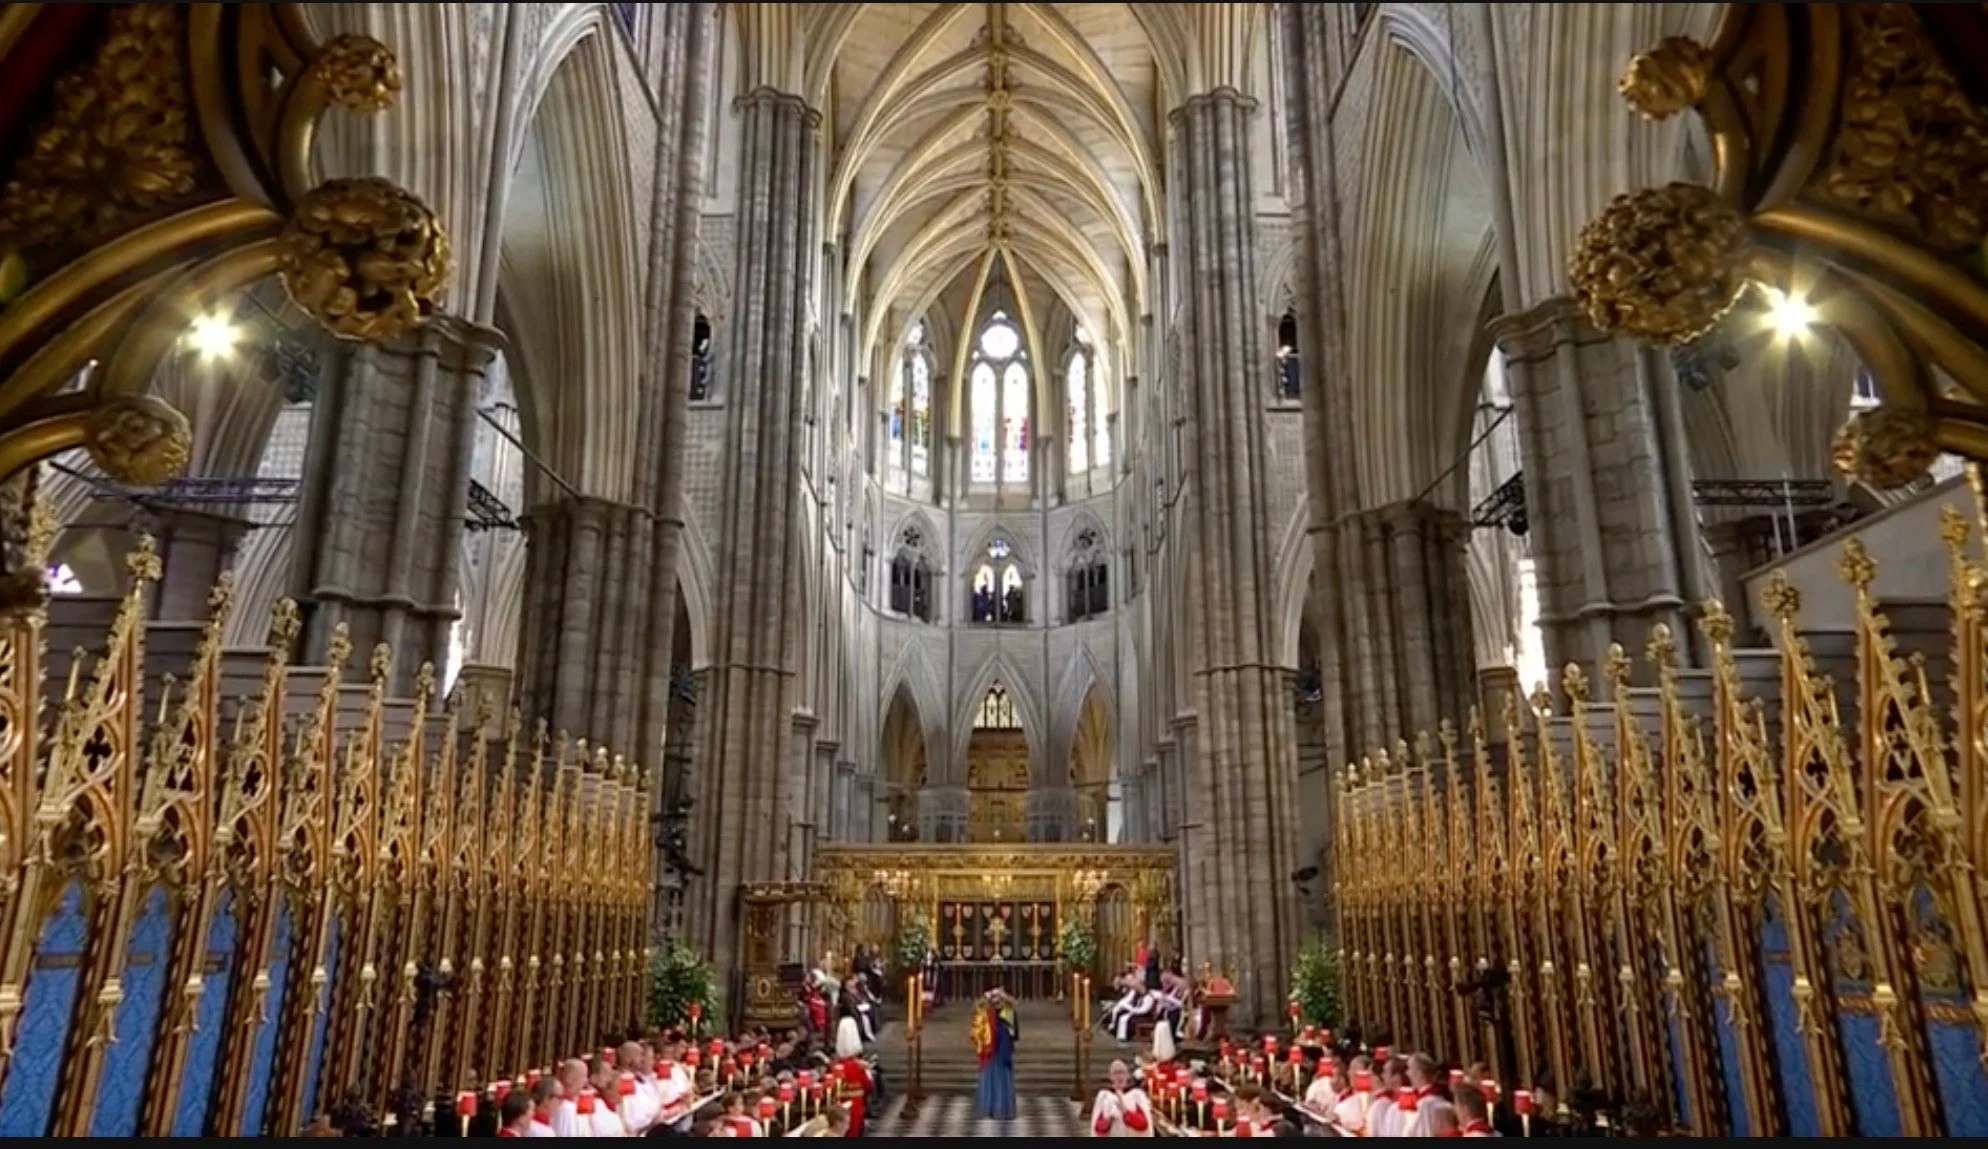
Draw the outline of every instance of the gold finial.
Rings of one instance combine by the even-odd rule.
[[[1838,567],[1841,577],[1861,594],[1868,594],[1876,573],[1876,565],[1862,539],[1852,537],[1843,544],[1843,555]]]
[[[1661,669],[1669,669],[1674,665],[1676,654],[1676,646],[1669,627],[1663,623],[1657,623],[1652,627],[1646,649],[1647,657],[1651,663]]]
[[[1473,705],[1468,711],[1467,724],[1469,733],[1474,744],[1485,739],[1486,731],[1481,707]]]
[[[1569,662],[1563,670],[1562,677],[1563,688],[1574,705],[1584,705],[1589,700],[1589,682],[1585,671],[1577,662]]]
[[[1374,769],[1381,780],[1385,780],[1388,775],[1392,773],[1392,764],[1387,750],[1383,748],[1375,751],[1373,757]]]
[[[608,775],[611,780],[618,784],[627,782],[628,776],[628,764],[623,755],[615,754],[608,770]]]
[[[431,701],[437,686],[437,677],[435,668],[432,662],[424,662],[417,672],[415,684],[415,697],[424,702]]]
[[[1416,733],[1414,747],[1416,762],[1426,768],[1434,757],[1434,742],[1430,734],[1426,731]]]
[[[162,572],[156,541],[150,533],[141,535],[136,545],[126,557],[126,568],[134,585],[155,581],[159,578]]]
[[[1700,628],[1701,632],[1716,645],[1723,646],[1729,643],[1733,636],[1735,628],[1733,619],[1720,600],[1715,598],[1707,600],[1702,609]]]
[[[594,747],[592,774],[606,778],[611,766],[611,757],[607,748],[603,745]]]
[[[1574,296],[1591,324],[1600,330],[1673,345],[1687,343],[1713,328],[1728,313],[1747,281],[1747,263],[1751,242],[1746,223],[1736,210],[1709,187],[1675,182],[1618,196],[1580,232],[1567,269]]]
[[[369,676],[375,683],[382,682],[391,674],[393,659],[391,647],[383,642],[377,644],[373,649],[369,664]]]
[[[1780,622],[1792,622],[1801,607],[1801,596],[1788,577],[1784,569],[1776,569],[1770,576],[1761,596],[1763,607]]]
[[[1621,643],[1611,643],[1604,657],[1603,674],[1611,686],[1612,691],[1618,695],[1627,687],[1631,672],[1631,663]]]
[[[288,597],[279,600],[271,609],[267,643],[271,649],[288,651],[300,628],[300,616],[296,602]]]
[[[1552,695],[1545,683],[1540,683],[1527,698],[1533,712],[1540,717],[1552,717]]]
[[[32,498],[29,513],[28,527],[25,545],[25,556],[29,564],[35,569],[45,569],[48,565],[54,542],[61,530],[61,523],[55,514],[50,499],[38,496]]]
[[[1940,525],[1940,536],[1951,552],[1957,556],[1962,553],[1971,529],[1964,514],[1951,503],[1944,503],[1939,507]]]
[[[1446,718],[1439,721],[1438,732],[1438,738],[1444,750],[1445,759],[1450,759],[1454,757],[1457,745],[1457,736],[1454,724]],[[1472,712],[1472,719],[1475,720],[1475,708]]]
[[[1696,105],[1710,90],[1712,60],[1709,48],[1687,37],[1677,36],[1665,39],[1654,48],[1634,57],[1619,81],[1618,90],[1629,105],[1646,119],[1661,121]]]

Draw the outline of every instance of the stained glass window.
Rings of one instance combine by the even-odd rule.
[[[913,352],[910,363],[909,410],[908,442],[911,474],[920,477],[929,476],[931,433],[931,368],[927,353],[920,349]]]
[[[970,481],[976,484],[1020,485],[1028,483],[1031,440],[1029,400],[1030,374],[1018,329],[1004,312],[994,311],[975,342],[974,363],[970,375],[971,426],[973,430]]]
[[[1089,470],[1091,465],[1090,437],[1092,400],[1089,375],[1089,360],[1084,351],[1080,349],[1072,353],[1066,371],[1066,395],[1069,410],[1068,455],[1067,465],[1072,474],[1080,474]]]
[[[997,476],[996,433],[999,396],[994,368],[982,361],[973,368],[970,394],[973,432],[971,470],[971,480],[976,483],[993,483]]]
[[[974,727],[978,729],[1007,730],[1020,728],[1013,702],[1003,686],[996,684],[986,694],[974,722]]]
[[[903,372],[898,372],[891,379],[889,397],[886,460],[886,474],[893,485],[901,487],[905,469],[906,397],[906,380]]]
[[[1028,482],[1029,473],[1028,372],[1019,362],[1009,362],[1003,377],[1002,405],[1004,450],[1003,481],[1012,484]]]

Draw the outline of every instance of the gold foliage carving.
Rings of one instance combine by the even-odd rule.
[[[1619,86],[1630,105],[1652,120],[1695,109],[1710,134],[1717,168],[1710,187],[1686,191],[1678,184],[1621,197],[1585,228],[1569,270],[1574,292],[1597,327],[1649,341],[1681,343],[1709,329],[1748,278],[1800,295],[1855,349],[1893,415],[1860,414],[1838,442],[1838,465],[1876,486],[1896,486],[1917,478],[1941,451],[1988,459],[1988,195],[1988,113],[1957,78],[1913,4],[1730,4],[1711,44],[1668,38],[1631,62]],[[1943,16],[1988,34],[1988,14],[1977,5],[1956,5]],[[1740,220],[1743,232],[1735,238],[1726,219]]]
[[[267,1085],[257,1131],[289,1136],[325,1105],[346,1098],[383,1111],[395,1090],[411,1085],[425,1097],[521,1066],[546,1064],[640,1020],[644,1008],[653,860],[648,826],[651,792],[641,770],[604,751],[558,755],[556,772],[545,768],[544,734],[521,746],[520,723],[464,714],[456,699],[434,700],[434,674],[424,669],[412,700],[386,697],[391,650],[374,649],[361,687],[345,683],[352,645],[341,627],[332,637],[327,667],[291,665],[300,617],[287,600],[273,609],[266,652],[221,649],[233,585],[220,583],[188,666],[146,656],[146,598],[161,566],[148,539],[130,558],[131,587],[99,642],[80,651],[67,677],[52,678],[42,650],[49,608],[27,608],[0,620],[0,1074],[40,975],[35,946],[65,889],[82,881],[89,933],[77,957],[76,1019],[59,1059],[49,1134],[91,1134],[134,962],[133,927],[152,892],[163,885],[177,926],[169,946],[142,959],[166,965],[144,1080],[115,1083],[143,1097],[135,1134],[167,1136],[190,1104],[207,1135],[242,1133],[252,1078]],[[227,984],[210,1074],[187,1072],[217,984]],[[208,949],[211,925],[223,911],[234,916],[236,946],[218,970]],[[512,971],[553,966],[574,974],[531,981],[521,1010]],[[213,1093],[185,1100],[179,1090],[204,1081]],[[289,922],[288,948],[279,948],[278,919]],[[411,1029],[426,1000],[427,1029]]]
[[[1709,190],[1692,184],[1674,183],[1664,187],[1616,197],[1605,212],[1582,231],[1569,271],[1576,298],[1594,325],[1603,330],[1620,330],[1640,338],[1676,343],[1688,342],[1713,327],[1728,312],[1743,286],[1747,240],[1743,219]]]
[[[305,196],[279,239],[279,265],[294,300],[334,332],[352,338],[381,341],[411,329],[432,313],[449,270],[451,252],[438,220],[426,206],[388,181],[372,178],[330,180]]]
[[[1701,1136],[1734,1133],[1740,1111],[1751,1136],[1870,1134],[1854,1097],[1874,1084],[1847,1069],[1888,1074],[1906,1136],[1955,1135],[1959,1128],[1941,1103],[1944,1080],[1981,1070],[1939,1027],[1988,1038],[1988,1010],[1974,988],[1988,983],[1988,909],[1978,877],[1988,860],[1988,584],[1979,496],[1969,514],[1954,496],[1941,510],[1950,570],[1949,632],[1896,629],[1874,592],[1880,559],[1857,539],[1843,545],[1838,573],[1855,598],[1854,645],[1810,643],[1795,582],[1779,573],[1761,595],[1774,629],[1773,648],[1737,649],[1733,619],[1719,602],[1705,603],[1700,628],[1711,655],[1705,671],[1679,666],[1676,635],[1653,627],[1645,661],[1655,686],[1635,685],[1629,655],[1615,646],[1593,680],[1582,666],[1565,668],[1563,710],[1543,692],[1508,713],[1501,745],[1473,712],[1465,762],[1447,730],[1375,751],[1344,771],[1333,823],[1339,941],[1351,1022],[1452,1062],[1489,1061],[1510,1089],[1580,1074],[1602,1095],[1655,1104],[1674,1128]],[[1466,978],[1502,969],[1508,978],[1489,1009],[1445,1009]],[[1812,1105],[1783,1104],[1793,1063],[1804,1063]],[[1870,1040],[1836,1022],[1854,1014],[1875,1018],[1876,1054],[1850,1043]],[[1949,669],[1944,688],[1931,681],[1936,661]],[[1798,1110],[1812,1126],[1789,1128]],[[1460,847],[1473,861],[1458,873]]]
[[[108,16],[109,28],[91,59],[80,69],[56,81],[52,116],[35,134],[0,192],[0,249],[35,255],[48,251],[81,251],[123,234],[136,221],[187,201],[212,174],[198,150],[188,98],[183,55],[185,8],[171,3],[118,5]]]
[[[301,306],[341,337],[377,341],[405,332],[431,316],[449,267],[447,240],[433,212],[407,192],[379,179],[342,180],[314,187],[311,166],[318,119],[331,107],[353,114],[377,113],[395,103],[403,87],[400,65],[389,47],[362,35],[315,43],[294,5],[120,4],[93,19],[71,19],[55,5],[14,5],[0,40],[0,68],[38,66],[52,50],[78,62],[47,80],[46,112],[0,179],[0,479],[59,451],[81,446],[116,481],[145,486],[173,478],[186,463],[189,426],[146,395],[157,362],[172,351],[191,318],[227,305],[239,289],[279,270]]]

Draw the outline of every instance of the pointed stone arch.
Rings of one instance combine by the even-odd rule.
[[[878,767],[884,788],[884,800],[894,827],[916,826],[918,822],[918,795],[923,788],[935,782],[936,769],[932,754],[933,744],[925,714],[910,683],[901,679],[894,688],[886,694],[878,725]],[[894,829],[890,837],[900,836]]]
[[[879,738],[891,703],[900,690],[907,690],[916,707],[925,739],[928,784],[943,785],[950,774],[950,757],[942,752],[947,748],[946,731],[947,702],[935,684],[942,681],[930,664],[922,645],[909,642],[899,653],[883,679],[876,727]],[[883,748],[880,741],[877,748],[878,762],[882,761]]]
[[[1045,750],[1046,723],[1041,701],[1031,693],[1029,686],[1035,679],[1023,673],[1003,651],[992,651],[964,681],[964,687],[955,694],[952,718],[951,765],[955,766],[959,785],[965,785],[964,769],[973,732],[973,716],[981,701],[997,683],[1005,689],[1013,703],[1029,749],[1031,778],[1037,776]]]
[[[1094,651],[1087,645],[1078,645],[1076,657],[1069,660],[1063,673],[1052,686],[1052,725],[1047,754],[1034,779],[1038,785],[1057,785],[1063,780],[1059,771],[1072,762],[1073,742],[1087,702],[1096,695],[1112,730],[1118,729],[1119,701],[1114,681]]]
[[[712,584],[712,561],[708,544],[696,515],[684,516],[683,545],[678,557],[677,574],[689,618],[692,667],[700,669],[710,665],[710,623],[713,608],[710,588]]]
[[[999,519],[994,519],[984,524],[971,534],[963,537],[964,544],[954,552],[953,570],[962,572],[970,570],[996,539],[1004,540],[1011,549],[1013,561],[1027,579],[1034,579],[1042,570],[1039,557],[1033,553],[1024,536]]]

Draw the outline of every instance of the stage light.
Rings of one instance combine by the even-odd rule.
[[[1774,329],[1782,336],[1791,339],[1805,335],[1817,320],[1817,310],[1806,300],[1790,293],[1768,288],[1769,296],[1768,318]]]
[[[230,321],[219,314],[209,313],[197,317],[187,331],[188,345],[202,357],[208,359],[224,358],[232,354],[240,338],[239,329]]]

